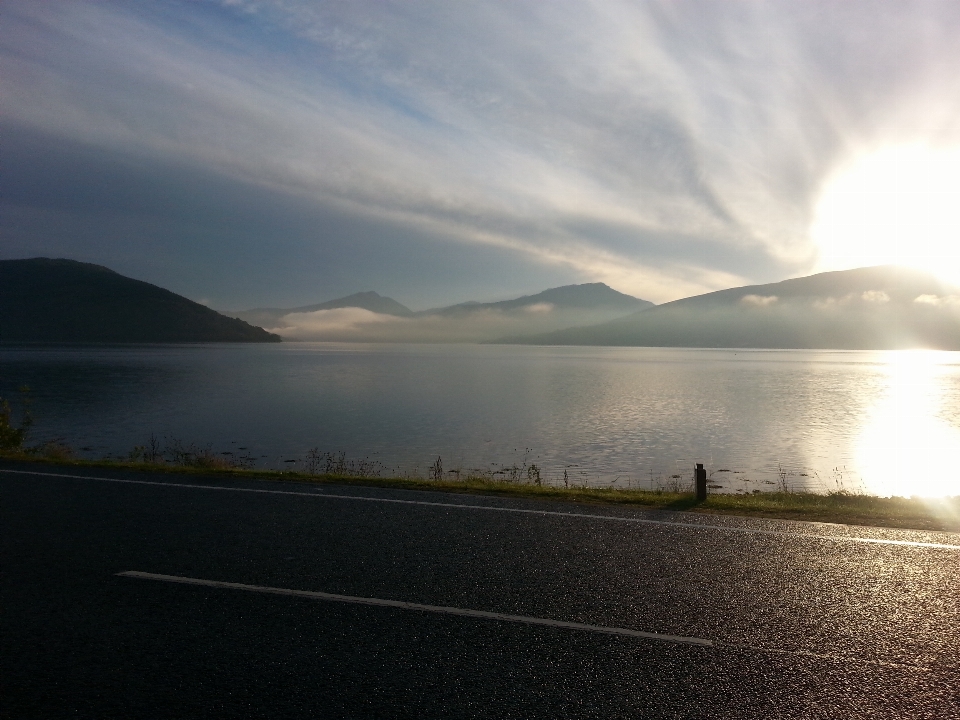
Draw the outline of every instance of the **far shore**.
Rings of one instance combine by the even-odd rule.
[[[766,492],[750,494],[712,494],[703,502],[697,502],[692,493],[591,487],[563,487],[523,482],[508,482],[476,477],[467,477],[457,480],[436,480],[406,477],[362,477],[334,474],[310,474],[306,472],[184,465],[161,463],[43,457],[32,453],[0,453],[0,462],[27,463],[39,466],[116,469],[149,473],[164,473],[199,476],[221,479],[256,479],[305,483],[350,485],[534,499],[538,500],[626,506],[665,511],[728,515],[931,531],[960,532],[960,496],[931,499],[922,498],[884,497],[850,493]]]

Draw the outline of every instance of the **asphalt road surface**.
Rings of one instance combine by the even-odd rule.
[[[0,468],[2,717],[12,718],[191,718],[238,717],[410,718],[960,718],[960,535],[734,518],[424,492],[263,481],[226,482],[196,477],[4,463]]]

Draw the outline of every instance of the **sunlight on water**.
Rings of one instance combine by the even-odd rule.
[[[951,372],[955,370],[945,358],[950,354],[931,351],[901,351],[893,354],[886,369],[886,390],[868,414],[868,419],[857,441],[856,462],[868,493],[880,495],[918,496],[931,497],[960,494],[960,482],[951,467],[955,455],[960,449],[960,428],[941,418],[944,391]]]
[[[960,353],[629,348],[552,348],[509,346],[286,343],[281,345],[132,347],[0,347],[0,397],[16,397],[20,384],[34,388],[32,443],[63,439],[83,457],[125,456],[154,437],[165,447],[177,440],[226,456],[251,457],[260,468],[304,469],[311,447],[380,463],[384,472],[420,475],[441,455],[447,472],[523,472],[534,463],[543,482],[665,489],[689,483],[695,462],[706,463],[713,492],[755,492],[779,489],[935,496],[960,495],[960,475],[950,470],[960,446]]]

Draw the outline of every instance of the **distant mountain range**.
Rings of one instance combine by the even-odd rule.
[[[754,348],[893,349],[918,348],[960,350],[960,291],[925,273],[892,266],[884,266],[826,273],[769,284],[734,288],[670,302],[619,319],[586,327],[570,328],[547,333],[504,338],[498,342],[526,344]]]
[[[240,320],[224,316],[209,308],[157,286],[123,276],[103,266],[62,259],[36,258],[32,259],[0,261],[0,341],[31,342],[105,342],[128,343],[179,342],[280,342],[279,336]]]
[[[554,288],[537,294],[504,301],[486,303],[472,302],[415,312],[396,301],[373,292],[360,293],[318,304],[285,309],[267,308],[231,312],[227,314],[267,328],[291,340],[377,341],[384,342],[485,342],[512,333],[535,333],[607,321],[654,305],[649,302],[618,292],[599,282]]]
[[[721,290],[656,306],[598,283],[563,286],[516,299],[487,303],[471,302],[416,312],[396,301],[373,292],[363,292],[317,304],[288,308],[263,308],[223,314],[154,285],[125,277],[102,266],[61,259],[0,260],[0,341],[26,342],[277,342],[281,339],[396,342],[495,342],[521,344],[753,348],[895,349],[920,347],[960,351],[960,288],[948,286],[930,274],[889,266],[823,273],[776,283]]]

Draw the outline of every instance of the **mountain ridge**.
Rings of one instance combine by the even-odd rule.
[[[536,294],[508,300],[484,303],[473,301],[422,311],[418,315],[437,314],[444,314],[448,315],[485,309],[502,310],[513,310],[542,303],[546,303],[566,308],[591,309],[601,307],[617,308],[637,310],[654,306],[652,302],[644,300],[616,291],[602,282],[592,283],[574,284],[547,289]]]
[[[928,273],[894,266],[880,266],[822,273],[766,284],[731,288],[673,301],[604,323],[534,335],[503,337],[493,342],[508,344],[578,345],[831,349],[898,349],[916,347],[960,350],[960,289],[952,287]]]
[[[7,342],[97,342],[135,343],[170,342],[280,342],[280,337],[240,320],[227,317],[207,307],[158,286],[122,275],[104,266],[67,259],[31,258],[0,261],[0,340]]]
[[[547,289],[539,293],[506,300],[483,303],[472,301],[414,312],[392,299],[370,291],[311,305],[288,308],[265,308],[235,312],[231,315],[263,326],[291,340],[382,342],[476,342],[494,339],[508,333],[538,332],[594,323],[619,317],[653,304],[616,291],[602,283],[587,283]]]

